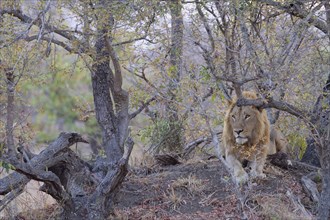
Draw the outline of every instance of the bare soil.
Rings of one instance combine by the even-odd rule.
[[[238,205],[239,201],[233,184],[228,173],[222,164],[216,160],[211,161],[202,161],[165,167],[158,167],[151,169],[140,169],[131,171],[123,185],[113,214],[111,219],[240,219],[242,216],[242,212]],[[240,187],[243,199],[243,209],[249,219],[310,219],[314,218],[317,204],[313,203],[304,192],[300,182],[301,176],[308,174],[301,170],[295,170],[293,169],[285,170],[267,163],[265,170],[267,177],[264,179],[255,179],[247,185]]]
[[[266,178],[253,180],[249,184],[241,186],[239,191],[243,200],[239,200],[233,184],[228,173],[223,165],[217,160],[200,160],[166,167],[158,166],[151,168],[131,168],[121,189],[114,207],[113,213],[108,219],[132,219],[136,220],[155,219],[167,220],[216,219],[241,219],[242,213],[239,204],[242,204],[243,209],[248,219],[315,219],[317,204],[311,201],[304,191],[300,180],[302,175],[306,175],[308,171],[291,169],[286,170],[267,163],[265,168]],[[35,216],[47,216],[52,217],[49,219],[56,219],[56,212],[59,211],[55,204],[45,210],[35,210],[33,214],[21,213],[14,219],[36,219]],[[42,212],[48,212],[46,215]]]

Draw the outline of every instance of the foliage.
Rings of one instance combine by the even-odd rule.
[[[84,130],[78,122],[83,122],[83,117],[87,117],[84,112],[90,111],[92,98],[89,87],[85,85],[91,81],[81,62],[76,62],[73,56],[63,56],[63,52],[59,52],[50,63],[50,69],[45,68],[45,71],[51,71],[46,73],[41,73],[42,82],[32,78],[22,82],[22,91],[30,101],[31,107],[37,110],[38,114],[33,118],[34,129],[37,135],[37,142],[42,143],[47,142],[53,139],[57,136],[56,130],[80,130],[84,133]],[[38,85],[39,90],[32,90]]]
[[[124,79],[123,87],[128,89],[130,100],[130,112],[137,110],[151,97],[156,97],[154,102],[132,123],[132,133],[136,140],[140,134],[140,140],[154,152],[175,152],[181,150],[175,146],[182,146],[201,137],[210,136],[210,129],[221,132],[225,108],[224,101],[226,94],[224,90],[228,90],[229,95],[233,95],[237,85],[242,89],[259,91],[263,96],[290,103],[305,112],[311,112],[329,73],[329,42],[322,28],[317,27],[319,20],[325,24],[325,6],[318,7],[320,2],[277,1],[275,5],[267,5],[274,1],[171,1],[172,4],[183,2],[184,33],[182,61],[182,73],[178,73],[181,69],[173,63],[173,54],[180,54],[179,47],[171,41],[176,32],[172,33],[173,6],[167,1],[152,0],[148,1],[80,1],[62,0],[60,1],[0,1],[0,139],[1,144],[6,138],[6,117],[12,113],[15,118],[12,133],[16,143],[22,142],[30,146],[36,146],[54,139],[60,131],[75,130],[88,135],[100,142],[109,140],[101,136],[122,129],[118,121],[123,117],[118,117],[113,121],[108,119],[119,113],[122,107],[116,101],[122,97],[111,87],[119,84],[113,76],[118,76],[117,67],[121,68],[120,76]],[[285,115],[285,123],[281,128],[287,135],[290,145],[299,147],[299,159],[307,147],[305,139],[307,133],[299,130],[302,120]],[[95,119],[99,115],[93,104],[92,89],[96,82],[105,82],[109,84],[110,99],[104,100],[112,104],[113,108],[107,107],[107,120]],[[7,68],[11,68],[15,76],[15,112],[7,112],[7,97],[6,93],[9,84],[5,74]],[[172,197],[174,207],[183,203],[173,191],[168,191],[167,198]],[[295,7],[304,11],[310,18],[296,17]],[[100,49],[96,47],[103,39],[107,39]],[[323,111],[329,107],[324,102]],[[104,76],[103,80],[92,80]],[[209,120],[211,128],[204,121]],[[283,113],[278,121],[283,121]],[[23,20],[28,16],[32,20]],[[111,129],[107,126],[116,124]],[[102,65],[109,68],[102,69]],[[96,69],[100,74],[96,76]]]
[[[307,147],[307,145],[306,138],[302,135],[298,133],[292,133],[287,136],[287,137],[289,144],[289,145],[293,147],[293,149],[299,149],[298,152],[298,158],[301,159]]]
[[[182,123],[178,122],[171,122],[165,119],[160,119],[155,121],[149,126],[148,126],[140,132],[141,138],[142,141],[145,142],[150,143],[150,148],[149,148],[153,153],[168,152],[172,153],[176,151],[177,147],[176,146],[181,143],[177,143],[177,140],[173,138],[174,134],[181,136],[183,136],[183,134]]]
[[[3,162],[5,161],[0,161],[0,168],[6,169],[5,170],[5,172],[8,173],[12,170],[14,170],[14,166],[13,166],[9,163]],[[2,173],[1,171],[0,174]]]

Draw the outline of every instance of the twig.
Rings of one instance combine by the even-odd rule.
[[[234,185],[234,191],[239,201],[238,205],[242,215],[242,219],[247,220],[248,218],[246,213],[244,210],[244,206],[246,198],[247,197],[246,192],[243,195],[242,190],[242,186],[240,189],[239,183],[237,183],[234,179],[233,171],[232,169],[224,158],[223,156],[224,156],[220,146],[217,133],[213,130],[210,124],[207,114],[204,114],[204,120],[205,120],[210,133],[211,133],[212,137],[212,141],[214,145],[217,156],[220,161],[225,167],[231,176],[231,180],[233,181]]]
[[[149,104],[155,100],[156,100],[156,96],[154,96],[148,100],[141,105],[137,110],[129,115],[130,120],[131,119],[135,118],[138,114],[148,106],[149,106]]]
[[[22,185],[17,188],[13,190],[2,199],[0,201],[0,214],[2,210],[14,199],[22,193],[25,186],[26,185]]]
[[[287,195],[288,197],[292,202],[304,215],[305,216],[309,219],[313,219],[311,213],[305,209],[305,208],[300,201],[300,199],[294,196],[292,192],[289,189],[286,193],[286,197]]]

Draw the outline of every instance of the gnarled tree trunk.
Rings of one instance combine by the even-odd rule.
[[[98,164],[91,165],[79,158],[69,147],[78,142],[86,142],[78,133],[61,133],[59,137],[38,155],[34,155],[30,158],[23,158],[27,162],[23,163],[11,158],[6,158],[6,161],[14,165],[16,172],[3,179],[0,180],[0,195],[5,195],[14,188],[22,188],[32,179],[44,182],[40,189],[53,197],[63,208],[62,219],[105,219],[109,214],[114,197],[116,192],[127,172],[127,162],[134,142],[129,141],[127,153],[117,163],[107,167],[107,170],[95,170]],[[6,204],[1,204],[0,208]]]
[[[95,44],[90,46],[93,42],[84,42],[68,32],[62,31],[41,19],[32,19],[20,10],[12,9],[4,10],[0,9],[0,15],[6,14],[17,17],[24,23],[38,26],[41,31],[46,30],[57,34],[66,39],[66,43],[52,38],[49,42],[60,45],[69,52],[74,52],[80,55],[87,52],[92,61],[91,67],[87,64],[91,72],[92,85],[96,119],[102,130],[102,146],[106,154],[106,158],[98,158],[94,164],[89,164],[80,159],[69,147],[73,144],[79,142],[86,142],[80,135],[73,133],[62,133],[57,139],[38,155],[30,155],[22,149],[22,160],[17,160],[16,155],[4,155],[3,159],[15,167],[16,172],[0,180],[0,195],[5,195],[5,199],[0,202],[0,209],[6,205],[4,201],[9,201],[12,197],[13,186],[22,188],[32,179],[44,182],[41,190],[52,196],[63,208],[62,219],[106,219],[111,211],[113,201],[116,195],[117,191],[127,172],[127,163],[133,144],[132,139],[127,139],[129,121],[133,116],[128,113],[129,96],[127,92],[122,89],[122,74],[119,62],[112,44],[111,32],[114,25],[113,13],[111,12],[114,1],[99,0],[96,4],[88,3],[84,6],[90,7],[91,18],[95,23],[95,29],[85,29],[86,39],[88,39],[91,35],[95,37]],[[108,13],[98,14],[100,8],[108,8]],[[48,10],[50,6],[49,1],[44,11],[37,16],[40,16]],[[124,150],[124,143],[128,143],[128,149]],[[78,48],[73,49],[73,45],[79,45]],[[13,149],[15,143],[10,143]],[[9,120],[8,127],[12,124]]]

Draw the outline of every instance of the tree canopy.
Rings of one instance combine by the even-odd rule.
[[[201,146],[200,151],[209,154],[215,154],[214,145],[219,142],[227,101],[237,96],[239,106],[250,105],[267,109],[271,123],[279,128],[287,137],[291,146],[290,156],[299,161],[312,145],[322,170],[323,186],[318,213],[321,220],[329,216],[330,200],[330,163],[329,125],[330,99],[330,5],[327,0],[314,1],[236,0],[232,1],[182,0],[158,1],[105,0],[11,1],[0,1],[0,146],[1,166],[14,170],[0,181],[0,195],[4,195],[10,201],[12,190],[18,195],[31,179],[43,182],[41,190],[52,196],[64,208],[63,215],[67,218],[101,219],[108,216],[121,183],[127,174],[128,161],[134,144],[142,151],[150,153],[176,153],[184,157],[191,156],[192,146]],[[79,142],[83,143],[93,152],[84,159],[68,147]],[[242,90],[255,90],[259,95],[260,99],[248,100],[242,98]],[[0,200],[0,211],[9,203]]]

